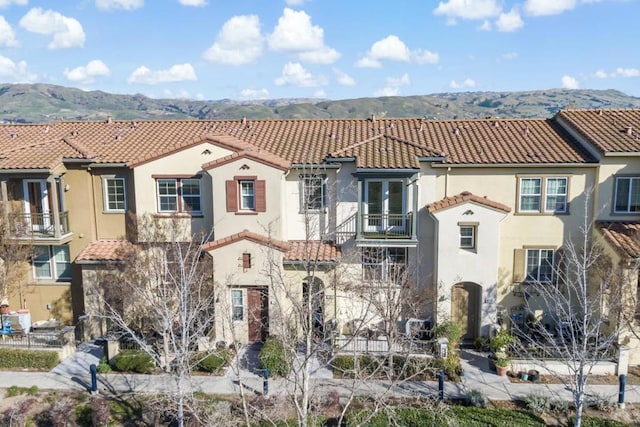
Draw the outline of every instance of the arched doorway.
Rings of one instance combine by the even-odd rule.
[[[480,285],[472,282],[464,282],[453,285],[452,289],[452,312],[451,314],[452,320],[460,325],[462,330],[462,340],[467,341],[472,341],[478,336],[480,320],[480,308],[482,289]]]

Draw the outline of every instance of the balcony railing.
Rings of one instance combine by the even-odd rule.
[[[335,238],[337,243],[341,244],[354,237],[365,239],[411,239],[414,233],[413,226],[413,213],[410,212],[405,214],[360,214],[360,226],[361,230],[357,230],[358,218],[358,214],[354,214],[336,227]]]
[[[59,212],[59,223],[56,225],[53,213],[9,213],[8,217],[11,228],[12,237],[19,238],[23,237],[40,238],[57,238],[65,235],[70,232],[69,226],[68,211]]]

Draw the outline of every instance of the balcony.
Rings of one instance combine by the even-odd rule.
[[[10,227],[9,231],[12,238],[21,239],[61,239],[71,234],[69,226],[68,211],[59,212],[57,222],[54,213],[34,213],[14,212],[8,213],[8,219]]]
[[[351,238],[355,237],[357,241],[369,241],[373,240],[386,241],[402,240],[412,244],[416,239],[413,212],[402,214],[355,214],[346,219],[345,221],[336,227],[335,239],[338,244],[342,244]]]

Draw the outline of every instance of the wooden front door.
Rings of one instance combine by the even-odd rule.
[[[454,285],[452,291],[452,320],[461,326],[462,334],[462,340],[472,340],[476,338],[478,334],[479,304],[480,287],[475,284],[466,282]]]
[[[50,213],[50,191],[48,191],[48,183],[43,180],[25,180],[25,213],[28,214],[27,220],[32,226],[34,230],[39,231],[43,228],[47,228],[50,224],[49,211]]]
[[[248,316],[248,340],[253,342],[266,340],[268,329],[268,293],[266,289],[248,289],[247,292]]]

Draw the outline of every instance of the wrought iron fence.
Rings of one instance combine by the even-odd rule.
[[[58,331],[60,332],[44,333],[36,333],[16,334],[0,335],[0,346],[34,348],[61,348],[69,342],[64,331]]]
[[[382,354],[392,351],[398,353],[408,352],[411,353],[432,353],[434,348],[434,342],[430,341],[414,340],[404,339],[398,342],[392,343],[385,339],[370,339],[365,337],[349,336],[346,337],[342,336],[333,338],[333,343],[334,347],[338,353],[359,353]]]

